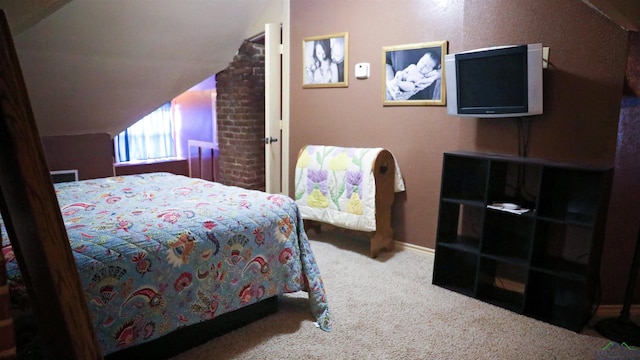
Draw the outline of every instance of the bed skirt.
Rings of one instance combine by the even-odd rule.
[[[132,359],[143,360],[147,359],[151,360],[168,358],[205,343],[217,337],[225,334],[268,316],[276,313],[278,309],[277,297],[274,296],[231,312],[223,314],[213,319],[178,329],[158,339],[106,355],[105,360],[121,360]]]

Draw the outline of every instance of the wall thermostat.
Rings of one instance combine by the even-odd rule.
[[[355,77],[358,79],[364,79],[369,78],[370,74],[370,64],[368,63],[357,63],[355,66]]]

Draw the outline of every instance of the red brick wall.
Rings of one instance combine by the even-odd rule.
[[[238,186],[250,189],[265,190],[265,169],[264,144],[261,139],[264,138],[265,128],[264,122],[265,116],[264,108],[265,104],[264,93],[265,89],[264,68],[264,45],[245,41],[242,45],[229,67],[216,75],[217,83],[217,121],[220,158],[220,177],[217,181],[224,184]]]

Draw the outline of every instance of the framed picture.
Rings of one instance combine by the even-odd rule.
[[[348,33],[344,32],[328,35],[312,37],[303,39],[303,88],[330,87],[348,87]]]
[[[408,105],[446,105],[446,91],[444,71],[444,57],[447,53],[448,41],[437,41],[433,42],[383,47],[382,58],[383,78],[382,87],[383,106]]]

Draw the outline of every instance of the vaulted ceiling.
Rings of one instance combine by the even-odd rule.
[[[114,136],[132,123],[201,81],[226,68],[244,40],[264,30],[264,13],[281,12],[280,1],[264,0],[0,0],[0,5],[8,19],[40,135],[63,135],[107,132]]]
[[[226,68],[233,58],[242,41],[259,33],[266,22],[281,21],[282,0],[0,0],[0,8],[4,10],[10,25],[40,135],[68,135],[106,132],[115,135],[135,121],[199,82]],[[582,0],[627,30],[636,31],[640,30],[640,4],[638,0]]]

